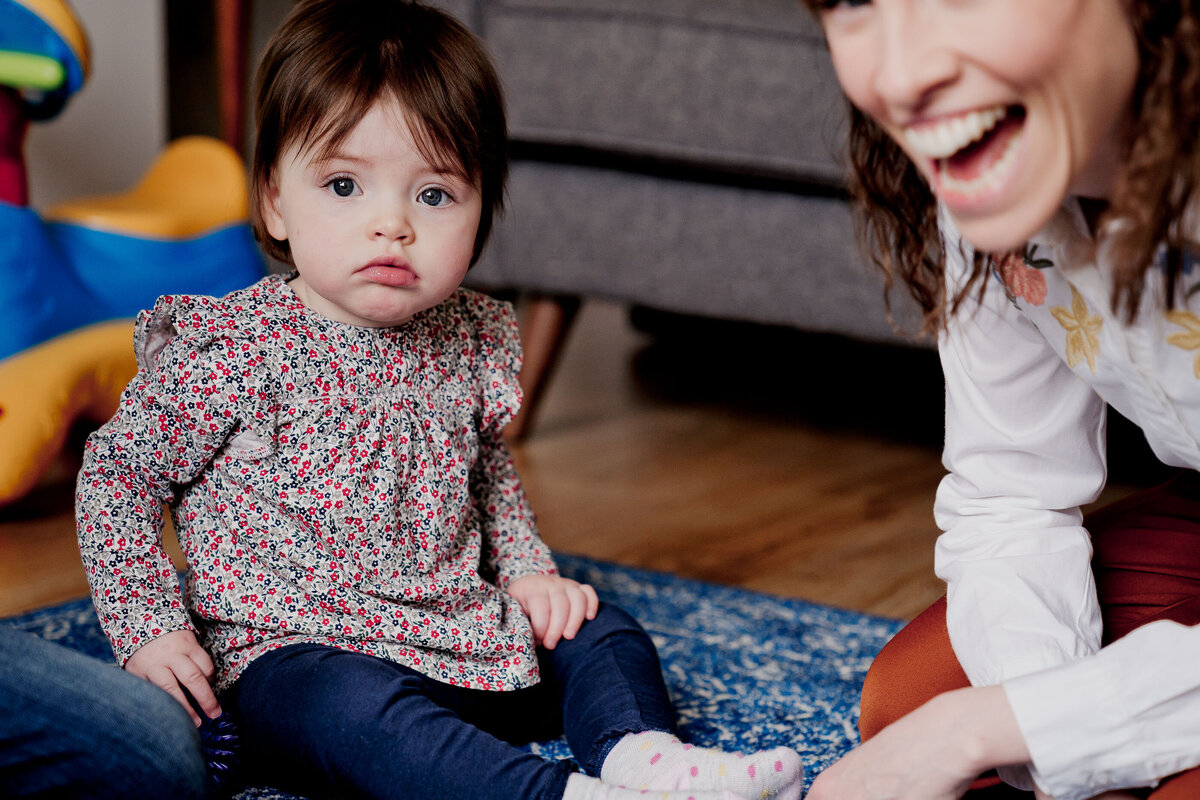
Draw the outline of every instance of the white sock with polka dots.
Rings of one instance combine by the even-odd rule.
[[[601,779],[606,783],[638,789],[665,790],[691,789],[708,791],[726,790],[751,800],[799,800],[802,792],[803,767],[799,754],[786,746],[744,755],[696,747],[682,743],[673,735],[658,730],[623,736],[609,753],[601,767]]]
[[[700,791],[678,790],[650,791],[611,785],[580,773],[576,773],[569,776],[562,798],[566,800],[749,800],[727,791]]]

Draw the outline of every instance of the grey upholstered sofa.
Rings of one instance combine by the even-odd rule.
[[[860,337],[891,339],[892,332],[881,310],[879,284],[864,268],[853,245],[840,165],[833,156],[844,110],[818,26],[797,0],[440,0],[480,33],[494,57],[506,89],[514,154],[508,210],[474,279],[490,284],[632,301],[684,312],[784,324]]]

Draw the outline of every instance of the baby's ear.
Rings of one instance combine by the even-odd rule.
[[[282,213],[280,207],[280,194],[277,177],[273,173],[260,195],[260,212],[265,228],[271,237],[279,241],[286,241],[288,237]]]

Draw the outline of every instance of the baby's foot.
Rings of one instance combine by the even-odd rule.
[[[604,783],[599,779],[576,773],[569,776],[562,800],[749,800],[728,791],[702,791],[680,790],[649,791]]]
[[[600,777],[604,782],[639,789],[667,789],[729,790],[750,800],[800,800],[802,789],[803,768],[800,757],[794,750],[784,747],[745,755],[695,747],[682,743],[673,735],[658,730],[624,736],[613,748],[602,765]]]

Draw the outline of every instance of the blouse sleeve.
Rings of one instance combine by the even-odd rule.
[[[1200,728],[1195,724],[1200,711],[1200,679],[1195,666],[1200,660],[1200,626],[1184,626],[1164,619],[1138,628],[1091,657],[1005,682],[1005,690],[1033,759],[1036,783],[1056,800],[1084,800],[1108,790],[1155,785],[1162,778],[1200,764]]]
[[[170,631],[193,627],[182,601],[174,566],[162,546],[162,506],[204,469],[243,418],[263,417],[261,389],[247,343],[216,332],[179,331],[165,322],[161,301],[155,312],[141,316],[134,332],[139,371],[124,392],[115,416],[89,437],[77,484],[76,505],[80,550],[100,621],[122,666],[143,644]]]
[[[948,472],[938,488],[935,517],[943,532],[935,548],[935,571],[947,584],[947,622],[953,649],[973,685],[991,685],[1089,656],[1100,648],[1101,618],[1090,564],[1091,540],[1082,526],[1080,506],[1096,499],[1105,480],[1105,407],[1102,399],[1070,370],[1029,320],[1010,304],[998,281],[989,276],[981,299],[964,303],[938,342],[946,383],[946,434],[944,464]],[[947,254],[951,293],[964,275],[968,254],[952,243]],[[1025,770],[1001,770],[1005,779],[1029,789]]]
[[[502,430],[520,408],[521,394],[518,379],[521,363],[521,349],[516,321],[511,306],[476,294],[469,301],[477,332],[477,353],[475,367],[481,410],[477,422],[479,429],[479,453],[471,473],[471,487],[483,534],[482,569],[494,577],[498,586],[504,588],[515,579],[530,574],[556,574],[557,570],[549,548],[541,538],[509,449],[502,439]]]

